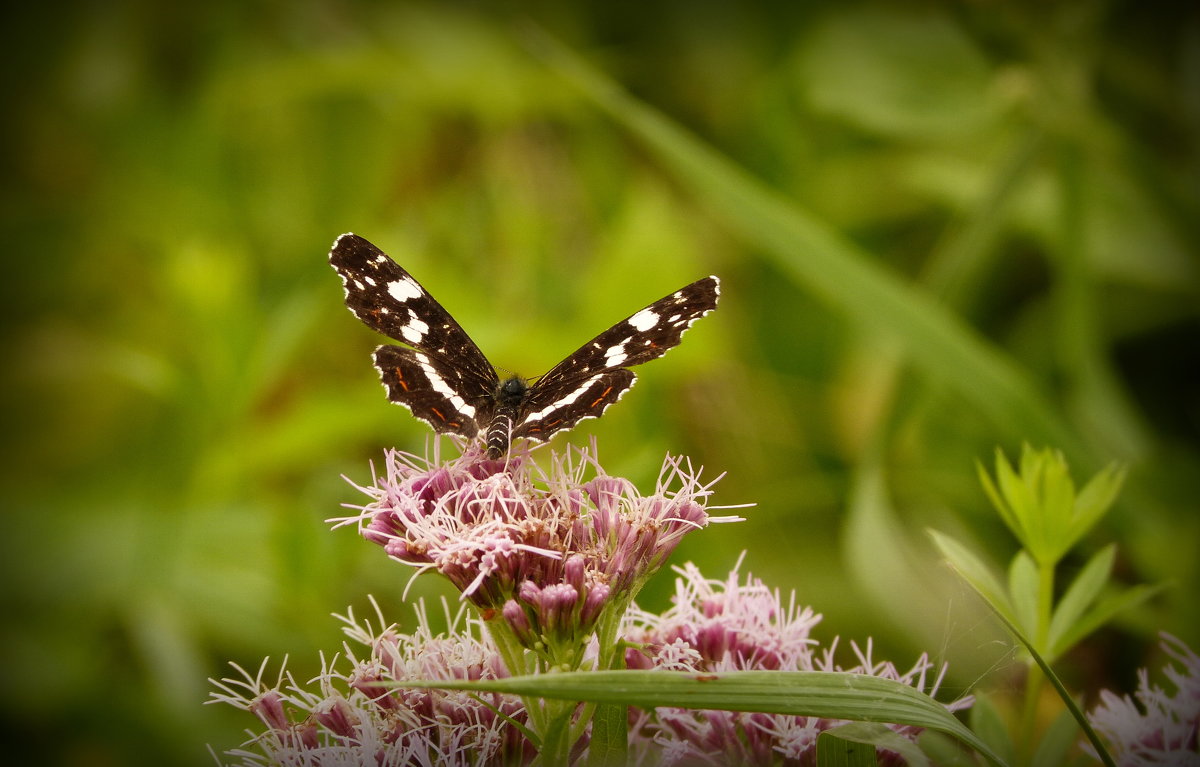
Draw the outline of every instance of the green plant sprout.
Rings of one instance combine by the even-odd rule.
[[[1120,589],[1110,582],[1116,551],[1115,544],[1106,545],[1091,557],[1057,598],[1056,569],[1075,544],[1104,516],[1116,499],[1126,473],[1114,464],[1103,469],[1077,491],[1062,453],[1048,448],[1037,450],[1026,444],[1016,467],[997,449],[994,479],[981,464],[977,465],[980,482],[1000,517],[1022,546],[1009,563],[1005,583],[977,555],[956,539],[934,530],[930,533],[942,554],[1028,648],[1028,666],[1017,736],[1003,744],[1003,750],[1019,754],[1023,761],[1031,759],[1035,750],[1036,705],[1047,679],[1056,686],[1069,708],[1079,711],[1049,667],[1079,642],[1123,611],[1148,599],[1158,588],[1144,585]],[[1091,729],[1080,712],[1076,717],[1085,732]],[[1098,754],[1107,761],[1107,754],[1097,742]]]

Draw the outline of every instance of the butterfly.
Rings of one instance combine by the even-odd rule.
[[[681,335],[698,319],[716,308],[719,295],[719,278],[710,276],[687,285],[635,313],[596,336],[532,383],[516,375],[501,379],[490,362],[453,317],[402,267],[364,238],[349,232],[336,239],[328,258],[344,284],[346,307],[367,326],[407,346],[381,345],[374,351],[374,361],[391,401],[404,406],[439,433],[453,433],[469,439],[483,433],[489,458],[506,455],[512,440],[520,438],[541,442],[587,418],[597,418],[632,386],[637,377],[629,368],[659,357],[681,342]]]

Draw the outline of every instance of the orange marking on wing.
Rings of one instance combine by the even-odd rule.
[[[440,411],[435,408],[430,407],[431,411],[441,420],[445,423],[445,417]]]
[[[409,392],[409,388],[406,382],[405,382],[400,368],[393,368],[398,382],[405,392]]]
[[[613,387],[610,385],[597,399],[592,402],[590,407],[594,407],[604,399],[612,389]]]

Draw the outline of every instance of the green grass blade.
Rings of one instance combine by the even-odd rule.
[[[871,331],[902,343],[911,362],[929,377],[949,387],[1014,437],[1059,446],[1080,465],[1095,465],[1094,457],[1022,368],[926,293],[909,285],[791,201],[782,198],[660,114],[624,93],[615,83],[558,44],[542,36],[534,36],[533,46],[556,70],[617,121],[642,140],[695,194],[709,203],[743,239],[768,255],[802,286]]]
[[[703,674],[656,671],[600,671],[536,675],[478,682],[405,682],[405,686],[511,693],[517,695],[654,708],[659,706],[756,712],[913,725],[953,735],[997,765],[1004,764],[985,743],[934,699],[898,681],[848,673],[752,671]]]

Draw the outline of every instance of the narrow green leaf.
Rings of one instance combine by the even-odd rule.
[[[996,482],[1009,514],[1001,515],[1021,544],[1027,548],[1031,548],[1031,518],[1035,517],[1036,498],[1027,483],[1031,479],[1027,447],[1022,456],[1020,474],[1013,468],[1001,451],[997,450],[996,467]]]
[[[1038,746],[1030,763],[1030,767],[1060,767],[1067,764],[1067,756],[1074,745],[1079,736],[1079,726],[1072,716],[1070,710],[1064,710],[1046,730]]]
[[[877,767],[876,748],[869,743],[848,738],[842,738],[835,734],[836,730],[819,733],[817,740],[816,762],[818,767]]]
[[[1115,464],[1111,464],[1095,475],[1079,493],[1075,501],[1074,515],[1070,529],[1071,543],[1075,542],[1096,524],[1110,508],[1119,493],[1125,477],[1125,471]]]
[[[1009,594],[1017,624],[1030,633],[1036,635],[1038,608],[1039,581],[1037,565],[1027,551],[1021,550],[1014,556],[1009,569]]]
[[[1053,654],[1058,657],[1096,630],[1108,622],[1117,614],[1144,602],[1164,588],[1164,584],[1144,585],[1135,586],[1106,598],[1097,604],[1073,625],[1066,628],[1061,638],[1051,646]]]
[[[1057,648],[1060,639],[1076,624],[1087,609],[1094,601],[1108,581],[1115,558],[1116,548],[1115,544],[1110,544],[1096,553],[1079,573],[1065,592],[1057,605],[1051,620],[1048,642],[1049,648]],[[1071,648],[1065,647],[1048,653],[1047,657],[1052,660]]]
[[[1056,451],[1047,451],[1041,501],[1042,525],[1043,529],[1041,545],[1045,553],[1045,562],[1057,562],[1071,547],[1070,530],[1076,506],[1076,497],[1075,488],[1065,459]]]
[[[953,538],[935,530],[928,530],[929,534],[943,556],[974,589],[979,593],[996,609],[1009,616],[1014,616],[1014,608],[1000,583],[988,566],[966,547]]]
[[[624,767],[627,763],[628,721],[628,707],[623,705],[603,704],[597,706],[591,720],[592,726],[588,749],[588,767]]]
[[[909,767],[929,767],[930,763],[929,759],[916,743],[880,723],[853,722],[822,733],[818,738],[818,763],[821,758],[821,744],[823,739],[848,741],[870,747],[870,765],[877,764],[876,749],[882,749],[898,753]]]
[[[1015,758],[1016,749],[1009,732],[998,711],[987,695],[977,695],[968,715],[968,719],[971,729],[986,743],[1007,762],[1012,763]]]
[[[939,767],[978,767],[978,761],[972,753],[952,738],[942,733],[930,730],[924,730],[918,738],[918,743],[923,751],[933,763]]]
[[[661,706],[770,713],[861,721],[896,723],[928,728],[950,734],[980,752],[993,764],[1002,764],[990,748],[937,701],[902,682],[864,675],[827,672],[749,671],[708,674],[656,671],[599,671],[536,675],[475,682],[425,681],[406,682],[403,686],[501,692],[555,699],[629,705],[650,708]]]
[[[976,461],[977,474],[980,482],[993,506],[1007,527],[1015,533],[1017,529],[1016,521],[1008,507],[1007,503],[984,465],[980,462]],[[1004,460],[1003,453],[997,447],[997,463]]]

